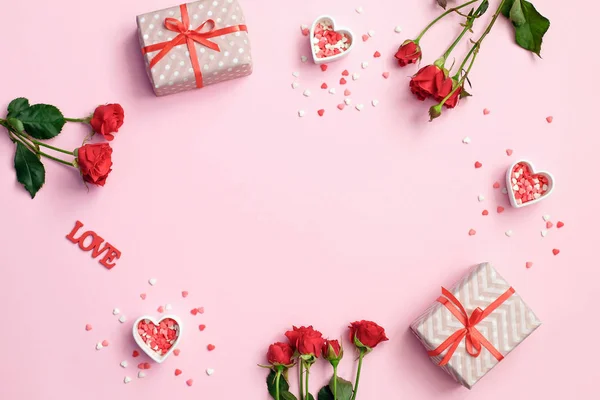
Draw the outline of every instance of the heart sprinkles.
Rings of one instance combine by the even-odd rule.
[[[530,169],[528,165],[524,163],[517,163],[511,172],[511,185],[517,204],[519,205],[538,199],[547,193],[549,186],[549,181],[548,177],[540,174],[534,174]]]
[[[160,355],[165,355],[174,344],[179,334],[179,326],[176,321],[170,318],[162,320],[158,325],[147,319],[140,321],[138,325],[138,333],[146,345],[151,349]]]
[[[351,44],[351,37],[347,34],[334,31],[331,21],[326,20],[322,20],[315,25],[314,32],[314,36],[312,39],[312,45],[314,53],[320,59],[329,57],[340,54],[348,50]]]

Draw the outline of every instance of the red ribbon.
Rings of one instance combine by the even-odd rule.
[[[459,300],[449,291],[442,287],[442,295],[436,300],[447,308],[464,326],[453,334],[434,350],[427,352],[430,357],[440,356],[447,348],[449,350],[438,365],[441,366],[447,365],[463,338],[465,338],[466,348],[467,353],[476,358],[480,355],[483,345],[499,362],[504,358],[502,354],[476,329],[476,325],[484,319],[503,303],[516,291],[511,287],[484,310],[477,307],[469,317]]]
[[[227,34],[242,31],[247,31],[247,25],[237,25],[215,30],[215,22],[211,19],[206,20],[194,30],[189,29],[190,25],[189,16],[186,4],[180,5],[181,15],[181,21],[173,18],[166,18],[164,22],[165,28],[171,31],[179,33],[176,37],[169,41],[150,45],[143,48],[143,54],[159,51],[150,61],[150,69],[154,66],[167,54],[176,46],[183,44],[187,44],[196,81],[196,86],[200,89],[203,85],[202,75],[195,46],[195,42],[203,45],[215,51],[220,52],[219,45],[207,39]],[[200,32],[206,25],[209,31]]]

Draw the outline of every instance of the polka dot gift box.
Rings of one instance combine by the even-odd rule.
[[[249,75],[253,72],[249,39],[242,10],[237,0],[201,0],[137,16],[138,34],[149,77],[156,95],[161,96],[172,94]]]

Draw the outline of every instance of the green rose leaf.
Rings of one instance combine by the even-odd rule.
[[[293,394],[289,392],[289,385],[283,374],[282,374],[279,381],[280,400],[297,400]],[[274,400],[276,397],[276,371],[271,370],[267,378],[267,385],[269,393]]]
[[[474,18],[478,18],[485,14],[489,7],[489,2],[490,1],[486,0],[484,1],[483,1],[475,12]]]
[[[19,142],[16,142],[16,151],[14,161],[14,165],[18,182],[20,182],[30,194],[33,199],[45,182],[45,170],[42,163],[33,152],[29,151],[27,147]]]
[[[314,400],[314,398],[312,394],[308,393],[307,394],[307,399],[310,400]]]
[[[332,391],[329,387],[330,386],[324,386],[318,393],[317,400],[334,400],[334,397]]]
[[[281,400],[297,400],[296,396],[291,393],[292,392],[287,391],[285,392],[281,392],[280,394]]]
[[[28,99],[24,98],[16,98],[9,103],[8,108],[8,117],[13,117],[30,106],[29,103]]]
[[[515,36],[517,44],[523,48],[532,52],[541,57],[540,53],[543,37],[550,27],[550,21],[539,13],[531,3],[525,0],[506,0],[502,8],[503,15],[511,20],[515,29]]]
[[[337,376],[337,400],[351,400],[353,393],[353,388],[352,383]],[[332,377],[329,384],[329,388],[332,394],[334,390],[334,378]]]
[[[55,106],[43,104],[36,104],[22,110],[17,114],[14,117],[20,120],[23,124],[26,132],[31,136],[37,139],[50,139],[56,136],[61,132],[62,128],[66,122],[64,116]]]

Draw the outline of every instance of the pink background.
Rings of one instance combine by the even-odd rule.
[[[174,4],[166,0],[81,2],[11,1],[2,6],[6,19],[0,27],[2,63],[2,106],[18,95],[57,105],[70,117],[85,116],[99,103],[120,102],[126,110],[126,121],[114,142],[114,169],[105,188],[85,189],[76,172],[47,162],[47,183],[33,202],[16,181],[12,167],[13,144],[0,134],[1,244],[0,296],[5,322],[1,330],[0,399],[138,399],[179,396],[183,399],[267,399],[262,363],[267,346],[293,324],[312,324],[328,336],[340,337],[349,321],[366,318],[385,326],[391,340],[367,357],[358,398],[364,400],[388,398],[423,399],[594,398],[599,375],[593,347],[597,338],[597,267],[598,191],[594,188],[599,140],[595,119],[598,103],[596,16],[600,9],[596,2],[535,1],[540,11],[552,20],[541,60],[514,46],[510,25],[502,18],[485,42],[471,77],[474,96],[434,123],[427,123],[426,110],[432,104],[415,102],[406,85],[416,67],[398,69],[391,56],[400,42],[416,33],[440,11],[429,1],[365,1],[362,16],[353,11],[358,1],[242,1],[249,27],[255,70],[251,77],[159,99],[152,94],[135,36],[135,15]],[[440,285],[451,285],[472,264],[490,260],[545,323],[469,393],[432,364],[418,341],[408,331],[408,324],[437,297]],[[134,318],[169,302],[185,322],[180,355],[152,367],[144,381],[135,377],[137,360],[130,357],[134,347],[129,331]],[[310,53],[298,27],[327,12],[360,35],[373,28],[376,35],[325,72],[299,58]],[[507,198],[491,186],[511,162],[525,156],[557,177],[556,192],[541,204],[519,210],[509,209]],[[124,252],[115,269],[108,271],[64,238],[78,219]],[[426,63],[436,59],[459,28],[457,16],[435,27],[423,41]],[[364,111],[334,108],[341,101],[340,70],[361,73],[361,80],[348,82],[354,104],[365,103]],[[70,124],[54,144],[71,149],[78,146],[88,130]],[[331,372],[324,362],[314,367],[311,385],[315,393]],[[545,213],[567,225],[541,238]],[[347,378],[354,375],[351,350],[339,370]],[[121,325],[111,311],[118,306],[130,320]],[[300,71],[300,89],[291,89],[292,71]],[[323,81],[339,90],[334,96],[319,88]],[[190,308],[204,305],[204,316],[191,317]],[[96,352],[95,342],[109,339],[110,347]],[[459,62],[468,45],[460,44],[456,55]],[[494,211],[498,204],[508,208],[501,216]],[[204,347],[210,342],[218,347],[210,354]],[[129,386],[122,383],[125,374],[134,377]],[[466,134],[473,139],[469,146],[460,142]],[[188,377],[196,380],[191,389],[183,383]],[[179,378],[172,375],[175,367],[185,371]],[[301,94],[306,87],[314,93],[308,99]],[[126,370],[118,366],[125,358],[131,364]],[[146,282],[151,276],[159,279],[155,287]],[[305,118],[297,118],[297,109],[307,110]],[[203,373],[206,368],[216,369],[212,378]],[[189,298],[181,299],[180,290],[190,290]],[[381,101],[376,109],[369,104],[374,97]],[[327,110],[322,119],[315,113],[320,107]],[[386,69],[392,73],[387,81],[380,76]],[[505,148],[514,148],[514,156],[506,157]],[[392,31],[400,23],[403,34]],[[208,324],[200,334],[197,324]],[[484,168],[472,168],[477,159]],[[376,49],[384,56],[371,58]]]

